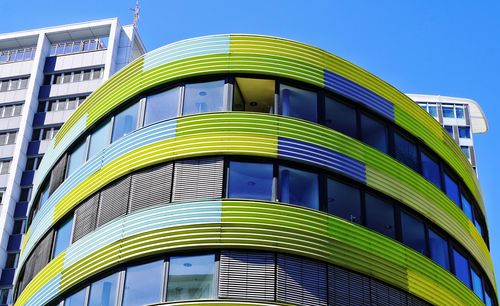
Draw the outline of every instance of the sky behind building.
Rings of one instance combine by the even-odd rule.
[[[149,51],[168,43],[196,36],[225,33],[253,33],[279,36],[296,40],[319,47],[351,61],[380,77],[405,93],[437,94],[475,99],[483,108],[489,123],[489,133],[474,137],[478,162],[478,167],[489,219],[492,252],[496,267],[500,270],[500,210],[497,203],[500,196],[498,185],[500,138],[498,121],[500,110],[497,106],[500,94],[500,18],[500,3],[496,1],[407,1],[385,0],[376,1],[342,0],[279,1],[275,0],[231,1],[213,0],[142,0],[141,7],[139,29],[142,38]],[[96,1],[31,1],[20,2],[5,1],[0,11],[0,32],[3,33],[118,16],[122,24],[132,23],[135,0]]]

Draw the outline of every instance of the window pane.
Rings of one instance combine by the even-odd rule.
[[[476,228],[480,234],[480,235],[484,237],[483,234],[483,227],[480,222],[476,219],[474,220],[474,224]]]
[[[448,174],[444,173],[444,178],[446,194],[447,194],[449,198],[459,206],[460,206],[460,196],[458,184],[451,178]]]
[[[447,270],[450,270],[450,264],[449,259],[448,246],[447,241],[438,234],[431,230],[429,230],[429,237],[430,257],[432,260]]]
[[[101,126],[91,134],[89,148],[88,156],[88,160],[90,159],[94,156],[99,153],[105,148],[106,148],[109,143],[109,136],[110,128],[111,124],[109,120],[105,123],[105,124]]]
[[[185,90],[183,110],[183,115],[195,114],[199,113],[223,111],[223,106],[224,80],[210,82],[189,84],[185,85]]]
[[[461,198],[462,200],[461,205],[462,203],[462,209],[468,218],[473,222],[474,218],[473,217],[473,213],[472,206],[465,196],[463,194]]]
[[[452,138],[454,138],[454,136],[453,127],[448,125],[445,125],[444,127],[445,129]]]
[[[340,102],[338,102],[326,96],[325,103],[325,124],[329,127],[338,131],[351,137],[357,137],[357,125],[356,112],[354,108]]]
[[[229,168],[228,197],[231,198],[244,198],[249,199],[272,200],[273,165],[266,163],[259,163],[245,162],[231,161]]]
[[[69,72],[67,73],[65,73],[63,79],[63,83],[70,83],[71,79],[71,73]]]
[[[473,288],[474,293],[483,301],[484,301],[483,291],[483,287],[481,278],[479,274],[479,273],[476,272],[475,269],[471,269],[472,282]]]
[[[72,228],[73,222],[73,218],[70,218],[62,224],[59,228],[56,233],[56,237],[54,245],[53,258],[54,258],[63,251],[70,245],[71,239]]]
[[[45,203],[48,199],[49,197],[48,188],[48,184],[45,184],[42,188],[39,199],[38,205],[38,209],[40,209]]]
[[[81,142],[70,154],[67,167],[67,173],[66,177],[68,177],[77,169],[84,163],[84,153],[85,142]]]
[[[418,252],[425,255],[426,253],[426,248],[425,231],[424,224],[413,217],[403,212],[401,214],[401,219],[402,243],[412,248]]]
[[[381,122],[363,114],[361,116],[361,121],[362,141],[367,144],[385,153],[389,152],[388,151],[388,131],[386,126]]]
[[[283,202],[295,204],[314,209],[319,209],[319,197],[318,174],[310,172],[287,167],[279,166],[280,201]]]
[[[96,69],[94,69],[93,72],[93,79],[97,79],[101,78],[102,74],[102,69],[100,68]]]
[[[439,188],[441,188],[441,178],[439,164],[432,158],[425,153],[421,151],[421,156],[422,174],[427,180],[431,182]]]
[[[24,220],[15,220],[14,223],[13,227],[12,234],[22,234],[24,230]]]
[[[123,136],[133,131],[137,128],[138,117],[139,103],[135,103],[115,116],[114,120],[112,142],[117,140]]]
[[[86,292],[86,288],[83,289],[69,297],[65,299],[64,304],[64,306],[84,306],[85,304]]]
[[[178,115],[179,96],[180,92],[179,88],[175,88],[170,90],[154,95],[147,97],[146,107],[145,114],[144,125],[148,125],[156,122],[168,119],[177,117]]]
[[[454,107],[452,106],[444,106],[443,104],[442,108],[443,112],[443,117],[446,118],[453,118],[455,117],[454,112]]]
[[[369,194],[366,194],[366,226],[369,228],[392,238],[395,238],[395,229],[394,212],[394,208],[392,204],[386,203],[380,199]]]
[[[83,76],[83,81],[90,80],[91,70],[85,70]]]
[[[187,256],[174,256],[170,257],[167,290],[167,301],[202,299],[213,298],[213,286],[214,266],[215,256],[211,254],[209,255]]]
[[[470,127],[466,127],[460,126],[458,128],[459,138],[467,138],[465,139],[471,138],[470,133]]]
[[[161,292],[163,276],[163,270],[164,262],[161,260],[150,263],[127,268],[122,306],[129,306],[142,305],[156,303],[161,301]]]
[[[464,107],[460,106],[455,106],[456,118],[463,119],[465,118],[464,109]]]
[[[471,282],[469,274],[469,264],[466,258],[459,253],[459,252],[454,249],[453,250],[453,257],[455,270],[455,274],[459,280],[461,280],[464,284],[470,288],[471,286]]]
[[[492,300],[489,294],[487,293],[489,292],[485,292],[485,305],[488,306],[493,306]]]
[[[314,122],[317,122],[317,93],[312,91],[305,90],[281,84],[280,85],[280,100],[281,114]]]
[[[335,215],[350,221],[358,223],[362,223],[361,216],[361,197],[360,190],[357,188],[337,181],[332,179],[328,179],[327,187],[328,193],[328,212]]]
[[[409,167],[418,172],[417,153],[417,149],[415,144],[407,139],[403,136],[398,133],[394,134],[395,143],[394,148],[395,146],[395,158]]]
[[[273,114],[274,110],[275,90],[275,80],[246,78],[236,77],[235,81],[233,103],[233,111],[243,111],[267,113]]]
[[[105,278],[95,282],[91,284],[89,301],[87,306],[115,306],[116,302],[117,291],[118,273],[116,273]]]
[[[464,154],[467,158],[468,159],[470,160],[470,151],[468,146],[460,146],[461,149]]]
[[[437,106],[435,105],[428,105],[428,113],[432,116],[437,118],[438,117],[437,110]]]

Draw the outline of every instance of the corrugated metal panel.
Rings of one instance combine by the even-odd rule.
[[[73,233],[73,242],[75,242],[95,229],[97,224],[97,217],[99,204],[99,200],[100,194],[96,194],[81,204],[75,211],[75,223]]]
[[[61,158],[54,167],[51,172],[51,175],[49,185],[49,195],[52,195],[55,190],[59,187],[64,180],[65,176],[66,164],[67,160],[67,156],[66,154],[61,157]]]
[[[221,252],[220,262],[219,283],[219,298],[246,299],[275,301],[275,254],[271,253],[225,250]]]
[[[165,204],[170,202],[170,200],[172,185],[173,165],[170,163],[167,164],[143,170],[132,175],[131,183],[130,206],[130,211],[134,211],[138,210],[159,204]]]
[[[97,226],[99,227],[127,213],[129,198],[131,177],[127,175],[127,177],[117,180],[101,191],[100,195],[98,217]]]
[[[219,157],[214,158],[209,158],[190,160],[186,160],[175,162],[174,171],[173,193],[172,200],[173,202],[190,200],[218,199],[222,197],[223,175],[223,158]]]
[[[314,261],[299,257],[295,257],[287,255],[278,254],[277,261],[277,301],[293,304],[314,306],[319,305],[327,305],[327,265],[323,263]]]

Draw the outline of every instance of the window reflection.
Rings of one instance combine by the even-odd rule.
[[[83,306],[85,305],[86,293],[86,288],[85,288],[74,294],[64,300],[64,306]]]
[[[460,198],[459,187],[455,180],[450,177],[446,172],[444,175],[444,180],[446,193],[451,200],[457,204],[457,206],[460,206]]]
[[[446,240],[440,235],[436,233],[432,230],[429,230],[429,238],[430,256],[432,260],[447,270],[450,270],[450,265],[448,249],[448,244]]]
[[[361,194],[359,189],[355,187],[342,183],[332,179],[328,179],[327,187],[328,197],[328,212],[335,215],[350,221],[358,223],[362,223],[361,216]]]
[[[67,167],[67,172],[66,177],[69,177],[73,173],[84,163],[85,151],[84,152],[85,147],[85,143],[86,142],[82,141],[70,152],[70,154]]]
[[[355,108],[334,100],[326,96],[325,101],[325,125],[331,128],[349,136],[354,138],[357,137],[357,117]]]
[[[394,212],[394,208],[392,204],[386,203],[379,198],[371,195],[366,193],[366,226],[380,233],[395,239],[395,229]]]
[[[478,272],[473,268],[471,270],[472,282],[473,290],[476,295],[484,302],[485,300],[483,294],[483,286],[481,278]]]
[[[394,140],[395,158],[412,169],[418,171],[417,153],[417,149],[415,144],[407,139],[407,138],[403,136],[398,133],[394,133]]]
[[[423,152],[421,152],[421,156],[422,174],[426,179],[435,185],[439,188],[441,188],[441,173],[439,165],[435,160],[436,159],[432,158],[427,154]]]
[[[163,273],[163,268],[164,264],[162,260],[127,268],[123,297],[123,302],[122,306],[129,306],[142,305],[156,303],[161,301],[161,292]]]
[[[186,115],[209,112],[218,112],[224,110],[223,105],[224,80],[210,82],[186,84],[185,89],[183,109],[183,115]]]
[[[387,128],[383,123],[364,114],[361,114],[361,129],[362,133],[361,137],[363,142],[377,149],[382,152],[387,153],[388,151],[388,132]]]
[[[214,266],[215,256],[211,254],[209,255],[187,256],[174,256],[170,258],[167,289],[167,300],[170,301],[184,300],[205,299],[212,298],[214,293]]]
[[[113,142],[117,140],[127,134],[133,131],[137,128],[138,118],[139,103],[135,103],[115,116],[114,119],[112,141]]]
[[[306,120],[314,122],[317,122],[317,93],[315,92],[297,88],[291,86],[280,84],[280,106],[282,115],[289,116]]]
[[[180,89],[177,87],[154,95],[148,96],[146,101],[146,105],[144,123],[145,126],[153,123],[177,117],[178,115]]]
[[[89,299],[88,306],[116,306],[117,295],[118,273],[109,276],[96,282],[92,283],[90,290],[90,295]]]
[[[73,218],[70,218],[60,225],[60,226],[56,232],[56,236],[54,244],[53,258],[54,258],[63,251],[69,246],[71,242],[71,238],[73,223]]]
[[[111,122],[107,121],[104,125],[101,126],[92,133],[91,136],[89,146],[88,158],[86,159],[90,159],[94,156],[101,152],[109,143],[109,138]]]
[[[426,253],[426,249],[425,228],[423,223],[403,211],[401,214],[401,230],[402,242],[406,245],[412,248],[418,252],[425,255]]]
[[[230,198],[245,198],[249,199],[272,200],[273,165],[269,163],[239,162],[237,161],[231,161],[229,169],[228,196]]]
[[[471,288],[471,282],[469,274],[469,265],[468,261],[461,253],[454,249],[453,250],[453,256],[455,271],[455,276],[464,283],[467,287]]]
[[[295,204],[314,209],[319,209],[319,199],[318,176],[319,174],[287,167],[279,166],[280,201],[282,202]]]

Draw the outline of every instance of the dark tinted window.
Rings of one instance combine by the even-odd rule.
[[[291,86],[280,84],[280,100],[281,114],[314,122],[317,122],[317,93],[315,92],[297,88]]]
[[[394,140],[395,158],[404,164],[416,171],[418,171],[417,153],[417,149],[415,144],[407,139],[407,138],[403,136],[398,133],[394,133]]]
[[[360,223],[362,222],[361,217],[361,197],[360,190],[357,188],[337,181],[333,179],[328,179],[327,187],[328,191],[328,212],[335,215],[350,221]]]
[[[455,180],[450,177],[446,172],[444,176],[445,187],[446,193],[450,199],[454,202],[459,206],[460,206],[460,196],[459,189],[458,185]]]
[[[395,237],[394,206],[385,202],[379,198],[366,193],[366,226],[380,233],[393,238]]]
[[[469,272],[469,265],[468,261],[461,253],[454,249],[453,250],[453,256],[455,271],[454,275],[455,274],[457,278],[463,282],[466,286],[471,287],[471,282]]]
[[[479,273],[473,268],[471,270],[472,282],[473,290],[476,295],[484,302],[485,300],[483,294],[483,286],[481,278]]]
[[[259,163],[247,162],[231,161],[229,168],[228,195],[229,198],[242,198],[251,199],[272,200],[273,165],[269,163]]]
[[[366,115],[362,114],[361,117],[361,138],[363,142],[385,153],[389,152],[388,151],[388,131],[386,126],[380,121],[372,118]]]
[[[450,271],[450,266],[448,248],[448,244],[446,240],[440,235],[436,233],[432,230],[429,230],[429,244],[430,258],[435,262],[444,268]]]
[[[424,224],[407,213],[401,212],[401,224],[402,242],[406,245],[412,248],[418,252],[425,255],[426,253],[426,248],[425,229]]]
[[[319,197],[318,174],[307,171],[291,168],[289,167],[279,166],[280,201],[283,202],[295,204],[315,209],[319,209]]]
[[[357,125],[356,112],[355,108],[349,106],[340,102],[334,100],[326,96],[325,103],[325,125],[351,137],[357,137]]]
[[[474,218],[473,217],[473,210],[472,206],[468,200],[463,194],[461,198],[462,200],[461,205],[462,203],[462,209],[468,218],[473,222]]]
[[[440,169],[439,165],[434,158],[431,158],[430,156],[423,152],[421,152],[421,158],[422,174],[427,180],[431,182],[439,188],[441,188],[441,180]]]

